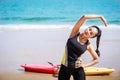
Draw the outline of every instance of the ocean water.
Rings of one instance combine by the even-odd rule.
[[[99,14],[105,16],[105,17],[108,21],[108,24],[115,24],[120,25],[120,14],[119,16],[120,10],[120,1],[118,0],[102,0],[104,1],[98,0],[63,0],[0,0],[0,24],[75,24],[76,22],[82,15],[87,14]],[[99,20],[91,20],[91,21],[87,23],[93,23],[93,22],[95,23],[102,24],[97,22],[99,22]]]

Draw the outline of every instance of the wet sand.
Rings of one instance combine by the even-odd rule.
[[[57,77],[53,77],[53,75],[51,74],[35,73],[36,72],[25,72],[21,70],[22,71],[19,70],[14,71],[16,72],[11,71],[13,72],[5,72],[3,75],[3,72],[0,76],[0,80],[22,80],[20,79],[25,80],[57,80]],[[120,80],[120,77],[112,74],[110,75],[96,76],[86,76],[86,80]],[[72,76],[70,80],[73,80]]]
[[[49,61],[55,64],[60,64],[61,59],[64,51],[64,48],[65,44],[70,32],[70,29],[68,28],[62,28],[60,29],[44,29],[28,30],[14,31],[10,31],[0,32],[0,74],[0,80],[42,80],[58,80],[51,74],[47,74],[31,72],[25,72],[23,68],[19,66],[22,64],[48,64],[47,61]],[[120,80],[120,62],[119,64],[120,58],[119,59],[120,53],[120,49],[119,51],[120,45],[120,39],[119,35],[120,33],[120,29],[110,29],[106,30],[103,30],[103,35],[101,41],[100,50],[101,52],[100,63],[94,66],[96,66],[114,68],[116,71],[110,75],[98,76],[87,76],[87,80]],[[90,59],[88,55],[86,54],[83,55],[83,59],[86,63]],[[91,41],[95,47],[94,41],[96,40],[91,40]],[[71,80],[73,80],[72,78],[71,76]]]

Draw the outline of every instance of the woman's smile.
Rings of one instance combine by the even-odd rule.
[[[84,37],[88,38],[89,36],[89,32],[90,31],[86,30],[83,32],[84,36]]]

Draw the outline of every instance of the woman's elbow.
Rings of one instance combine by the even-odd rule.
[[[94,59],[95,64],[99,63],[99,59],[97,58],[98,59]]]

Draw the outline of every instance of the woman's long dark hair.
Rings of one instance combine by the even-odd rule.
[[[97,37],[96,42],[96,50],[95,50],[99,57],[100,57],[99,45],[102,32],[97,26],[90,26],[96,28],[98,31],[98,33],[92,38]]]

